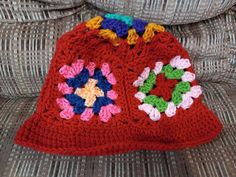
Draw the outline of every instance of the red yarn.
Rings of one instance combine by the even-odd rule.
[[[50,69],[40,94],[36,112],[27,120],[19,130],[15,138],[15,143],[45,152],[67,155],[96,155],[122,153],[134,150],[146,149],[151,150],[172,150],[193,147],[200,144],[208,142],[221,132],[222,126],[217,117],[207,107],[203,105],[200,98],[195,99],[193,104],[189,109],[185,110],[181,108],[177,109],[176,116],[168,118],[164,113],[160,120],[155,122],[149,119],[146,113],[138,109],[139,101],[134,96],[138,89],[132,85],[146,66],[154,67],[156,61],[161,61],[167,65],[172,57],[179,55],[185,58],[189,58],[188,54],[172,34],[165,32],[159,33],[154,37],[150,43],[145,43],[140,36],[135,46],[128,45],[125,41],[121,40],[119,46],[114,46],[108,41],[97,36],[99,30],[88,30],[83,23],[64,35],[57,41],[56,52],[51,62]],[[86,122],[81,120],[79,115],[75,115],[73,118],[68,120],[62,119],[59,115],[60,110],[55,99],[62,97],[62,93],[57,90],[57,84],[63,82],[65,78],[60,75],[58,71],[63,65],[73,63],[77,58],[82,58],[86,63],[93,62],[99,66],[106,62],[110,65],[111,69],[118,83],[112,87],[118,94],[118,99],[114,102],[121,107],[122,112],[112,117],[107,123],[101,122],[97,115],[94,115],[90,121]],[[169,100],[171,89],[175,84],[175,80],[164,84],[163,76],[160,75],[157,79],[163,80],[164,85],[163,90],[158,85],[155,93],[160,92],[162,96]],[[193,72],[192,66],[188,70]],[[197,85],[195,80],[192,85]],[[165,91],[169,87],[166,95]]]
[[[176,79],[167,80],[165,76],[165,74],[159,74],[156,78],[156,83],[157,83],[156,87],[150,91],[151,96],[152,95],[155,95],[161,97],[163,97],[165,101],[166,100],[170,100],[175,86],[178,82]],[[157,84],[159,83],[160,83],[162,84]]]

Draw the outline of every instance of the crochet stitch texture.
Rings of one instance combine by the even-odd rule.
[[[196,80],[188,53],[171,33],[167,32],[161,25],[147,22],[143,20],[117,14],[106,14],[102,16],[98,16],[78,25],[71,31],[65,34],[58,40],[55,54],[52,60],[48,74],[39,97],[36,111],[21,127],[16,134],[15,143],[44,152],[66,155],[107,155],[143,149],[150,150],[174,150],[193,147],[210,141],[219,134],[222,129],[222,125],[214,113],[205,106],[201,100],[202,91]]]
[[[60,68],[59,73],[65,78],[65,82],[58,84],[58,90],[64,95],[56,100],[58,105],[62,110],[60,113],[60,117],[66,119],[71,119],[76,114],[81,114],[80,119],[85,121],[89,121],[95,114],[99,115],[101,121],[106,122],[111,118],[111,116],[120,112],[120,107],[113,104],[115,99],[117,99],[117,93],[112,89],[112,85],[116,85],[116,80],[110,69],[109,64],[105,63],[103,64],[101,69],[96,68],[96,64],[92,62],[89,62],[88,66],[84,67],[84,61],[80,59],[75,62],[70,65],[72,66],[65,65]]]

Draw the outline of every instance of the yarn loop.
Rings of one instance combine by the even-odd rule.
[[[161,61],[156,62],[153,70],[151,71],[149,67],[144,68],[144,71],[140,75],[137,80],[133,81],[133,86],[138,87],[138,92],[134,96],[143,104],[138,107],[141,110],[145,111],[149,115],[150,119],[155,120],[155,121],[159,120],[161,116],[157,119],[153,117],[155,111],[155,115],[157,115],[155,109],[158,111],[158,115],[164,112],[167,117],[173,117],[176,113],[177,108],[181,107],[184,109],[188,109],[194,102],[192,98],[197,98],[200,96],[200,90],[200,86],[191,86],[191,82],[195,79],[192,79],[196,76],[192,73],[186,70],[189,66],[189,59],[182,59],[179,55],[170,60],[170,64],[164,65]],[[159,89],[154,88],[156,85],[157,87],[161,84],[167,87],[174,87],[173,91],[170,96],[167,92],[166,94],[167,90],[162,90],[166,88]],[[155,26],[151,25],[149,26],[156,30],[162,30]],[[156,91],[162,94],[162,96],[155,95]],[[163,84],[164,81],[167,84]],[[194,94],[198,92],[199,94]]]
[[[127,43],[130,45],[135,45],[137,42],[139,37],[141,37],[145,43],[151,42],[152,38],[154,37],[156,33],[164,32],[165,30],[166,29],[162,26],[154,23],[149,23],[145,21],[140,19],[132,18],[132,17],[119,14],[105,14],[104,17],[98,16],[95,17],[86,22],[86,27],[90,29],[90,30],[99,29],[99,31],[98,36],[108,40],[115,46],[121,45],[120,44],[120,40],[122,39],[126,39]]]

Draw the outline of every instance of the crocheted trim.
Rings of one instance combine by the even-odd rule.
[[[65,65],[60,68],[59,73],[65,78],[65,82],[58,84],[58,88],[60,92],[65,96],[61,98],[57,98],[56,101],[62,111],[60,113],[60,117],[64,119],[70,119],[76,114],[80,114],[80,119],[84,121],[89,121],[95,114],[99,115],[101,122],[107,122],[112,116],[121,112],[121,108],[113,103],[116,98],[117,100],[118,94],[112,89],[112,85],[115,85],[117,81],[114,76],[110,69],[109,64],[105,63],[102,64],[101,68],[96,68],[95,63],[91,62],[85,67],[84,64],[84,60],[79,59],[70,66]]]
[[[103,16],[97,16],[93,18],[86,22],[86,27],[90,29],[91,30],[98,29],[100,30],[98,34],[102,38],[110,40],[113,45],[118,46],[120,42],[121,37],[122,38],[126,39],[127,43],[130,45],[135,45],[139,37],[143,38],[144,42],[150,42],[157,32],[164,32],[165,30],[166,29],[162,26],[154,23],[149,23],[143,20],[135,18],[129,16],[125,16],[120,14],[106,14],[102,17]]]
[[[138,79],[133,82],[133,86],[138,87],[139,91],[134,95],[142,104],[138,106],[138,109],[143,111],[147,113],[152,121],[158,121],[161,117],[161,113],[165,113],[167,117],[172,117],[176,114],[176,110],[179,108],[188,109],[193,103],[193,98],[198,98],[202,94],[201,87],[198,85],[191,86],[191,82],[195,80],[195,74],[185,70],[191,66],[189,59],[185,59],[180,57],[181,56],[177,56],[170,60],[170,64],[165,65],[161,62],[155,62],[155,67],[152,71],[149,67],[144,68],[144,70],[138,78]],[[154,87],[155,85],[162,84],[157,82],[156,83],[156,79],[159,74],[164,74],[168,82],[169,79],[174,80],[178,80],[173,92],[170,100],[166,100],[162,97],[159,97],[155,95],[150,94],[150,92]]]

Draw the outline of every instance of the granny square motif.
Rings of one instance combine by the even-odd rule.
[[[36,111],[19,129],[15,138],[15,143],[44,152],[66,155],[106,155],[144,149],[149,150],[174,150],[193,147],[210,141],[222,131],[222,125],[214,113],[201,102],[202,90],[196,79],[188,53],[171,33],[167,32],[163,26],[153,23],[149,23],[143,20],[118,14],[106,14],[102,16],[98,16],[78,25],[71,31],[65,34],[58,40],[55,54],[51,62],[49,71],[39,97]]]

